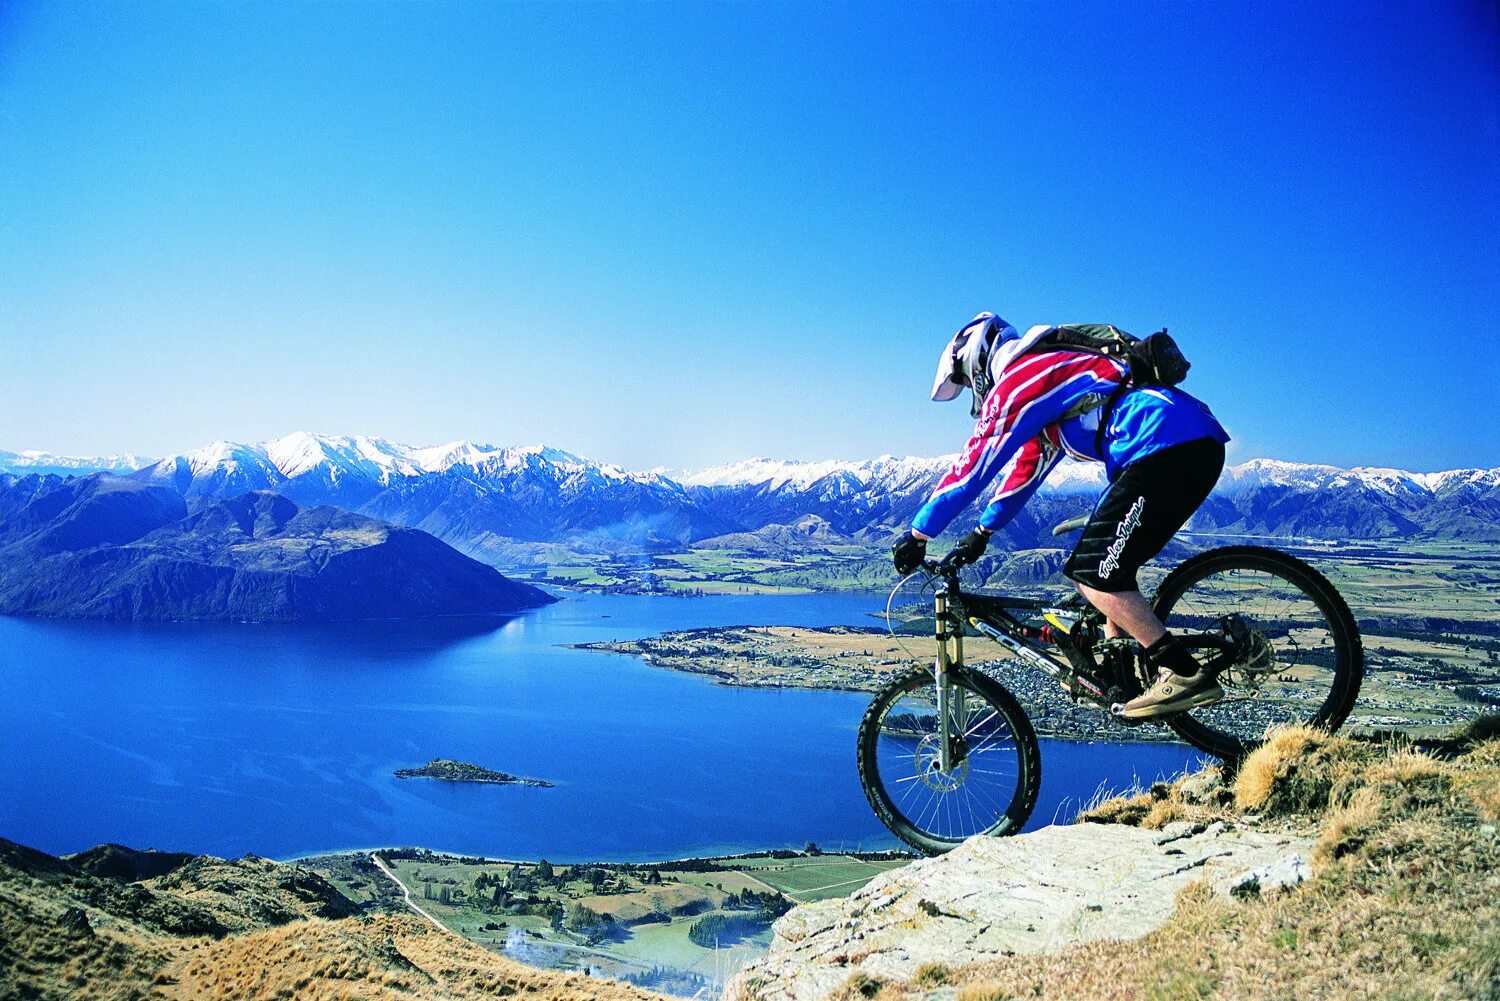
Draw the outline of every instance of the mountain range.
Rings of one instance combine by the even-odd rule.
[[[0,473],[23,474],[38,469],[124,472],[136,481],[170,488],[190,506],[252,490],[269,490],[305,505],[331,505],[426,531],[478,558],[503,565],[522,547],[534,552],[558,544],[575,550],[626,554],[676,549],[728,535],[796,524],[809,516],[823,520],[834,538],[882,541],[910,518],[955,456],[814,462],[755,459],[697,471],[631,471],[544,446],[506,447],[464,442],[417,448],[370,436],[330,436],[300,432],[260,444],[217,443],[155,461],[58,457],[39,452],[0,453]],[[1500,469],[1464,469],[1427,473],[1364,467],[1351,469],[1256,459],[1230,467],[1190,527],[1204,533],[1345,540],[1398,539],[1500,541]],[[1047,531],[1056,520],[1086,511],[1104,484],[1101,467],[1064,462],[1006,534],[1014,548],[1054,545]]]

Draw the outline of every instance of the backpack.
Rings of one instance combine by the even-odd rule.
[[[1104,356],[1126,365],[1126,377],[1119,386],[1107,396],[1089,396],[1064,415],[1064,419],[1079,416],[1102,408],[1095,436],[1096,452],[1104,456],[1104,436],[1116,404],[1125,393],[1135,388],[1176,386],[1186,378],[1190,364],[1165,328],[1144,338],[1138,338],[1110,324],[1069,324],[1056,326],[1026,347],[1020,355],[1060,350],[1074,351]]]
[[[1142,339],[1107,324],[1070,324],[1057,326],[1032,343],[1023,353],[1028,354],[1054,350],[1068,350],[1105,356],[1124,363],[1127,367],[1126,383],[1129,388],[1174,386],[1185,380],[1190,364],[1165,328]]]

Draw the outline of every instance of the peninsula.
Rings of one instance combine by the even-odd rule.
[[[898,673],[920,665],[919,657],[932,656],[931,636],[903,635],[899,640],[880,627],[835,626],[820,628],[778,626],[742,626],[677,630],[639,639],[579,644],[578,648],[633,655],[656,667],[693,674],[722,685],[875,692]],[[1366,649],[1379,656],[1385,669],[1366,674],[1357,707],[1346,726],[1353,731],[1374,732],[1395,729],[1418,736],[1433,736],[1463,723],[1487,707],[1500,704],[1500,688],[1486,658],[1495,656],[1500,643],[1486,637],[1439,635],[1412,639],[1366,635]],[[1073,701],[1052,679],[1015,658],[985,637],[969,636],[965,640],[966,661],[999,681],[1020,700],[1040,736],[1085,741],[1145,741],[1177,739],[1164,724],[1152,723],[1126,730],[1089,704]],[[1442,660],[1427,654],[1440,649]]]
[[[932,640],[926,636],[904,636],[899,640],[880,627],[833,626],[820,628],[777,626],[721,627],[674,631],[636,640],[577,644],[578,648],[634,655],[654,666],[704,676],[719,684],[743,687],[781,687],[874,692],[899,673],[919,665],[918,656],[930,655]],[[1163,725],[1152,723],[1132,729],[1127,734],[1105,714],[1069,698],[1050,678],[1010,657],[1000,646],[980,636],[965,639],[966,660],[996,677],[1023,702],[1039,735],[1075,740],[1132,741],[1171,740],[1177,737]]]

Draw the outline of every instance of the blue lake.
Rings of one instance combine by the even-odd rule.
[[[641,637],[672,629],[741,624],[870,624],[883,599],[866,595],[669,598],[583,595],[507,621],[360,622],[329,626],[139,625],[0,619],[0,835],[57,854],[104,842],[233,856],[249,852],[280,859],[324,850],[406,845],[513,858],[641,860],[786,847],[897,847],[862,798],[854,762],[854,736],[868,696],[848,693],[730,688],[647,665],[635,658],[566,648],[569,643]],[[1119,789],[1184,769],[1197,755],[1184,745],[1043,742],[1043,792],[1031,826],[1066,817],[1101,787]],[[455,758],[558,783],[555,788],[472,786],[396,778],[391,771],[438,757]]]

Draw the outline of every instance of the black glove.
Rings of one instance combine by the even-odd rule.
[[[917,538],[908,531],[901,536],[892,547],[894,565],[897,573],[904,576],[912,573],[921,565],[926,555],[926,540]]]
[[[969,565],[974,563],[983,556],[989,543],[990,535],[977,529],[960,538],[944,561],[960,565]]]

